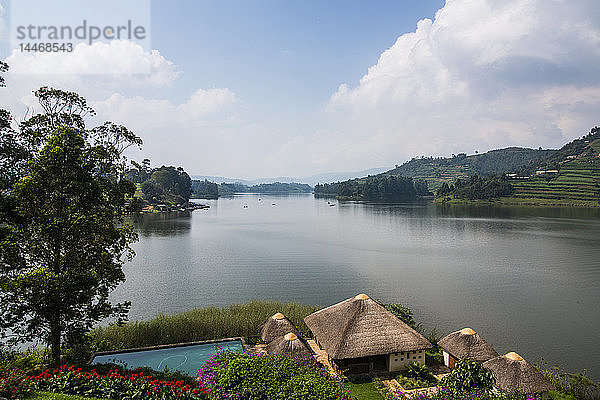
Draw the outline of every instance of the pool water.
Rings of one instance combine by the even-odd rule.
[[[91,363],[92,365],[97,364],[112,363],[122,365],[129,369],[134,369],[138,367],[149,367],[157,371],[163,371],[166,369],[171,372],[178,371],[190,376],[196,376],[199,369],[213,356],[218,353],[228,351],[243,351],[243,346],[241,340],[226,341],[188,345],[148,350],[143,350],[128,352],[99,355],[95,356]]]

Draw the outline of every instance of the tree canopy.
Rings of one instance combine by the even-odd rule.
[[[445,183],[438,189],[437,194],[439,197],[443,197],[452,195],[456,198],[471,200],[490,200],[501,197],[513,195],[514,191],[514,187],[502,176],[496,176],[492,175],[482,179],[479,175],[473,175],[465,180],[457,179],[453,185],[449,185]]]
[[[144,159],[141,164],[134,161],[131,162],[132,166],[127,170],[126,175],[132,182],[140,184],[144,199],[147,203],[154,204],[187,204],[192,192],[192,180],[182,167],[166,166],[162,166],[159,168],[150,168],[150,159]]]
[[[328,184],[317,184],[314,189],[315,195],[330,196],[335,196],[342,199],[365,200],[398,200],[402,201],[415,199],[419,196],[425,196],[430,194],[426,181],[422,180],[413,180],[413,178],[395,175],[376,175],[363,178]]]
[[[84,99],[75,93],[44,87],[34,93],[43,111],[13,128],[10,119],[3,119],[0,143],[0,165],[11,167],[1,173],[0,254],[0,325],[2,337],[6,338],[10,329],[12,342],[42,340],[50,346],[54,363],[59,364],[62,343],[74,344],[82,340],[83,334],[97,322],[108,317],[125,318],[129,303],[111,304],[109,294],[125,278],[121,265],[135,254],[128,245],[137,238],[131,226],[123,224],[122,215],[128,199],[134,194],[135,186],[124,178],[124,150],[131,145],[141,145],[141,140],[125,127],[108,122],[88,130],[84,118],[94,113]]]

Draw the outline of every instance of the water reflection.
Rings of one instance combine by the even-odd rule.
[[[181,212],[159,213],[147,214],[129,217],[125,221],[134,224],[136,230],[140,236],[161,236],[166,237],[184,235],[190,232],[191,226],[192,211],[179,211]]]

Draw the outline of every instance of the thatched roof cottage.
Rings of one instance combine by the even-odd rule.
[[[306,356],[313,356],[314,354],[307,342],[293,333],[287,333],[286,335],[276,338],[266,346],[266,352],[272,354],[276,353],[297,356],[303,357]]]
[[[483,363],[483,366],[493,372],[496,379],[496,384],[500,389],[511,392],[517,391],[524,394],[541,394],[543,399],[547,399],[549,391],[555,389],[551,382],[546,379],[542,373],[516,353],[510,352],[505,355],[494,358]]]
[[[465,328],[451,333],[439,341],[438,345],[443,348],[444,364],[452,369],[459,360],[467,358],[480,362],[484,362],[488,360],[500,356],[488,342],[487,342],[477,333],[472,328]]]
[[[353,372],[368,372],[372,370],[398,371],[405,368],[410,361],[417,361],[423,365],[425,364],[425,350],[432,347],[431,343],[422,335],[400,320],[382,306],[364,294],[361,294],[316,312],[306,317],[305,322],[314,335],[316,341],[328,354],[331,361],[339,368],[344,369],[348,368]]]
[[[277,313],[270,317],[259,327],[261,339],[265,342],[268,343],[279,337],[281,337],[289,333],[293,333],[298,336],[300,335],[297,329],[293,323],[286,317],[281,313]]]

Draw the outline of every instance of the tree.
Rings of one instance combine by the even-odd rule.
[[[401,304],[386,304],[380,303],[385,309],[414,329],[420,331],[422,330],[422,325],[414,320],[413,313],[411,309]]]
[[[192,181],[188,174],[180,166],[179,168],[162,166],[151,173],[150,179],[142,184],[142,190],[147,201],[154,202],[162,202],[175,204],[188,203],[191,193]]]
[[[134,194],[135,186],[123,178],[125,161],[122,153],[130,145],[141,145],[141,140],[126,128],[108,122],[92,129],[86,129],[84,117],[94,112],[78,94],[49,88],[42,88],[35,92],[43,111],[19,125],[19,135],[3,135],[2,144],[9,138],[13,145],[10,151],[1,145],[0,163],[14,165],[11,176],[3,180],[2,203],[7,205],[0,216],[3,228],[0,244],[0,326],[4,339],[10,329],[13,342],[41,339],[50,346],[54,365],[60,364],[61,346],[77,344],[95,323],[109,317],[114,317],[119,321],[125,319],[130,303],[113,304],[107,299],[111,291],[125,279],[121,265],[135,255],[129,245],[137,238],[131,226],[123,224],[122,213],[126,205],[126,199]]]

